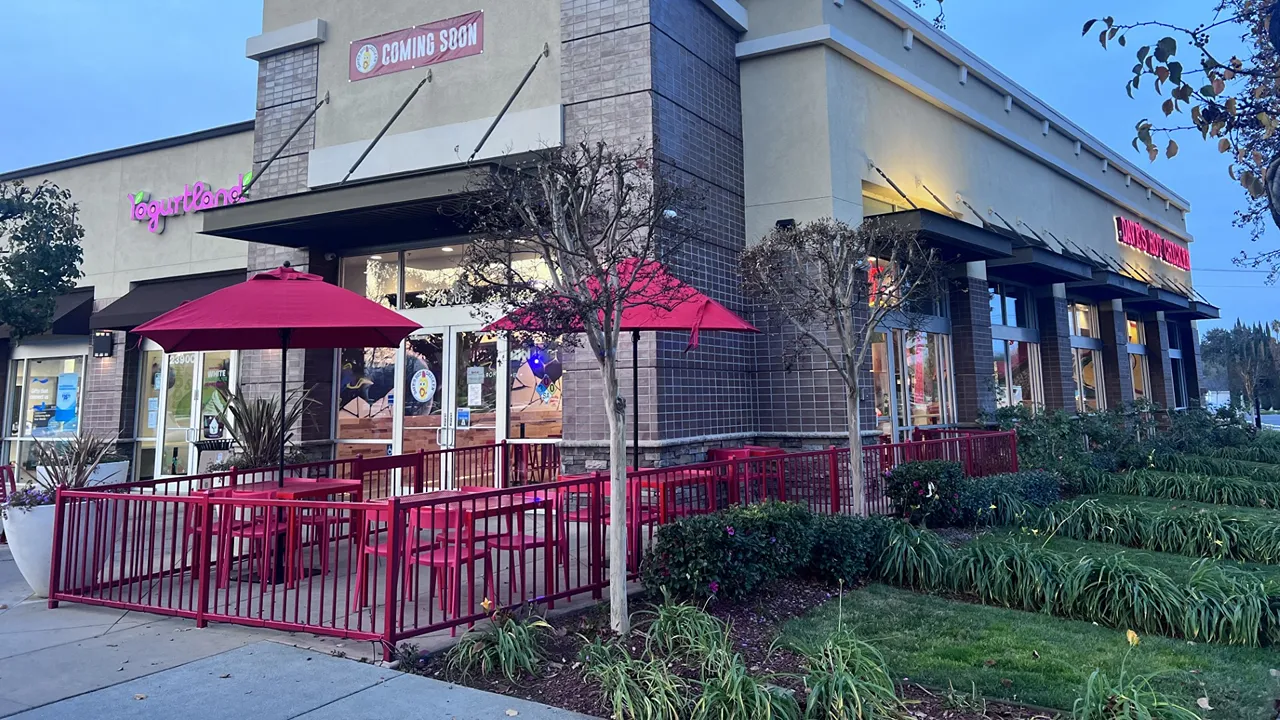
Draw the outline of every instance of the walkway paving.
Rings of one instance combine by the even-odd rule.
[[[220,624],[197,630],[193,621],[69,603],[50,611],[43,599],[32,598],[5,545],[0,545],[0,717],[59,718],[81,715],[95,718],[138,717],[198,719],[242,716],[258,718],[386,718],[395,716],[468,719],[517,717],[570,719],[583,717],[401,673],[354,661],[380,659],[380,651],[374,644]]]

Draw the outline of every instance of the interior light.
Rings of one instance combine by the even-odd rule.
[[[447,246],[441,248],[442,253],[443,252],[453,252],[455,248]]]
[[[372,255],[371,254],[370,259],[376,261],[380,261],[384,258],[380,255]]]

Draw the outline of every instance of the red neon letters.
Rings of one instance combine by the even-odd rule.
[[[1117,216],[1117,238],[1119,242],[1158,258],[1182,270],[1190,271],[1191,267],[1188,249],[1144,227],[1139,223]]]

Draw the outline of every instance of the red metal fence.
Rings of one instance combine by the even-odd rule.
[[[50,604],[70,601],[193,618],[200,625],[217,621],[381,642],[387,654],[403,639],[473,623],[494,608],[600,598],[606,585],[607,541],[611,531],[608,475],[597,473],[546,481],[549,447],[500,444],[452,451],[330,461],[288,466],[290,477],[361,479],[362,502],[281,500],[266,492],[246,492],[250,483],[275,479],[274,470],[232,471],[57,493]],[[632,472],[628,477],[627,568],[633,579],[658,527],[678,518],[771,499],[797,502],[821,514],[854,512],[848,449],[831,448]],[[974,476],[1017,470],[1015,434],[993,432],[863,448],[867,511],[886,514],[892,510],[882,490],[885,473],[904,461],[928,459],[957,460]]]

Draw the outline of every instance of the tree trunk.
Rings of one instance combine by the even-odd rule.
[[[627,458],[626,439],[626,412],[620,401],[615,355],[609,358],[603,365],[605,403],[608,409],[609,431],[610,490],[609,518],[610,528],[608,533],[609,587],[611,626],[616,633],[623,635],[629,633],[629,619],[627,589],[627,546],[628,542],[626,462]]]
[[[856,386],[847,390],[847,405],[850,455],[849,464],[850,495],[854,514],[864,517],[867,513],[866,484],[864,474],[862,443],[860,429],[860,395]]]
[[[1261,430],[1262,428],[1262,422],[1260,398],[1260,394],[1257,388],[1254,387],[1253,394],[1255,417],[1255,423],[1256,429]]]

